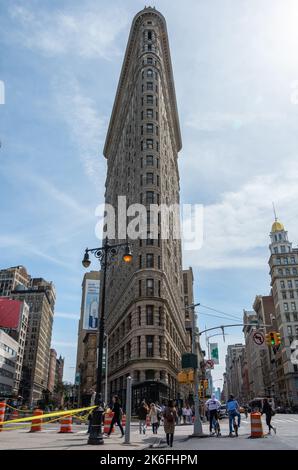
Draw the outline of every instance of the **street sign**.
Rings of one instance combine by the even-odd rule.
[[[218,347],[218,343],[210,343],[210,354],[212,361],[213,359],[214,364],[219,364],[219,358]]]
[[[206,369],[213,369],[214,367],[214,361],[211,359],[205,361],[205,365]]]
[[[263,333],[259,332],[255,332],[253,336],[253,341],[258,345],[262,345],[264,343],[265,339]]]

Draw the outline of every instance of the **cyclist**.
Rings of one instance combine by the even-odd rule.
[[[215,394],[213,394],[211,399],[207,400],[206,404],[205,405],[208,412],[209,418],[209,425],[210,435],[211,437],[214,433],[212,431],[213,427],[213,422],[214,418],[217,422],[218,418],[218,414],[217,414],[219,407],[220,409],[221,403],[215,398]]]
[[[237,432],[240,425],[241,418],[239,410],[240,409],[239,405],[237,401],[231,393],[229,400],[228,400],[226,405],[229,417],[229,437],[233,437],[233,422],[237,415],[238,420],[237,427]]]

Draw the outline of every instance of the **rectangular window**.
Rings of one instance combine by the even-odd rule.
[[[150,253],[146,254],[146,267],[149,268],[153,268],[154,266],[154,255]]]
[[[154,245],[154,241],[151,237],[150,235],[152,234],[149,232],[147,232],[147,236],[146,243],[147,246],[151,246]]]
[[[290,262],[291,260],[291,264],[295,264],[295,257],[291,257]]]
[[[142,267],[142,255],[139,255],[139,269],[143,268]]]
[[[156,178],[156,183],[159,188],[160,185],[160,178],[158,174]]]
[[[153,91],[153,82],[147,82],[147,91]]]
[[[295,334],[298,335],[298,325],[295,325]]]
[[[141,173],[140,178],[140,186],[144,185],[143,184],[143,176]]]
[[[154,323],[154,309],[152,305],[146,305],[146,324],[149,325],[153,325]]]
[[[152,57],[148,57],[147,60],[147,64],[152,65],[153,63],[153,58]]]
[[[151,336],[146,336],[146,356],[149,357],[153,357],[153,343],[154,337],[150,335]]]
[[[287,322],[290,322],[290,314],[289,313],[285,313],[285,318]]]
[[[138,326],[141,326],[141,308],[139,305],[138,310]]]
[[[149,184],[154,184],[153,175],[153,173],[146,173],[146,182],[147,186]]]
[[[161,258],[162,257],[158,256],[158,269],[161,269]]]
[[[143,296],[142,295],[142,280],[139,280],[139,297]]]
[[[295,302],[291,302],[291,310],[294,311],[296,310],[296,303]]]
[[[292,326],[291,325],[287,325],[287,329],[288,335],[292,335]]]
[[[280,281],[280,285],[282,289],[283,288],[284,290],[285,286],[285,282],[284,281]]]
[[[148,40],[152,40],[152,31],[148,31]]]
[[[146,158],[146,166],[153,166],[153,155],[147,155]],[[298,285],[297,286],[298,288]]]
[[[293,315],[293,319],[294,321],[298,321],[298,313],[296,312],[294,312]]]
[[[146,148],[149,149],[153,149],[153,139],[146,139]]]
[[[153,104],[153,95],[147,95],[146,100],[147,104]]]
[[[292,281],[290,280],[288,280],[287,283],[288,288],[292,289],[293,285],[292,286]]]
[[[286,291],[282,291],[282,297],[285,301],[287,298],[287,296]]]
[[[139,358],[141,355],[141,336],[137,336],[137,354]]]
[[[147,191],[146,194],[146,203],[149,204],[153,204],[154,202],[154,192],[152,191]]]
[[[147,296],[151,296],[154,295],[154,280],[152,279],[146,279],[146,294]]]
[[[288,303],[284,303],[283,306],[284,306],[284,310],[287,311],[289,310]]]
[[[153,131],[153,124],[151,123],[147,123],[146,127],[146,131],[147,133],[151,133],[152,135]]]
[[[147,113],[145,114],[147,114],[147,118],[153,118],[153,109],[147,109]]]

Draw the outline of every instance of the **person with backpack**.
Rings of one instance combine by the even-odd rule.
[[[273,417],[275,413],[271,405],[268,400],[269,399],[264,399],[263,404],[262,413],[261,411],[262,416],[264,413],[266,417],[266,423],[268,427],[269,431],[268,432],[269,436],[271,433],[271,429],[273,429],[273,430],[276,435],[276,427],[272,426],[271,423],[272,415]]]
[[[218,411],[221,405],[219,401],[215,398],[215,394],[212,394],[212,398],[207,400],[206,404],[205,405],[207,412],[208,410],[209,422],[209,426],[210,436],[214,435],[213,430],[214,424],[213,422],[214,420],[218,422]]]
[[[173,400],[169,400],[168,405],[165,409],[164,414],[164,429],[166,434],[166,438],[168,446],[173,447],[173,440],[174,436],[176,419],[177,413]]]
[[[233,422],[235,417],[237,416],[238,420],[237,429],[237,431],[240,426],[241,417],[240,414],[239,409],[240,409],[239,405],[237,401],[232,394],[231,394],[229,399],[226,404],[227,412],[228,410],[229,422],[229,437],[233,437]]]

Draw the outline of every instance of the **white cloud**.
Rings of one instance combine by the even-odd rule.
[[[35,10],[20,5],[12,7],[10,11],[11,16],[14,21],[18,22],[18,26],[15,29],[15,36],[22,45],[28,48],[37,50],[46,55],[53,56],[71,54],[86,58],[98,58],[109,59],[114,56],[120,54],[115,44],[115,40],[120,31],[127,25],[128,17],[125,9],[110,8],[105,10],[101,5],[94,5],[89,6],[85,1],[83,8],[72,8],[72,10],[52,10],[48,13],[40,8]]]
[[[79,315],[77,314],[67,313],[59,312],[55,312],[55,318],[61,318],[69,320],[79,320]]]
[[[100,147],[103,142],[106,126],[107,119],[99,115],[94,101],[83,93],[79,84],[76,80],[70,78],[66,80],[57,80],[53,83],[55,108],[65,122],[69,130],[72,140],[78,149],[86,173],[93,182],[102,196],[102,187],[104,180],[103,176],[105,175],[104,166],[104,160],[100,153]]]
[[[201,131],[215,131],[227,129],[234,129],[236,130],[251,123],[258,121],[274,121],[281,120],[285,118],[284,114],[271,112],[266,113],[264,112],[256,113],[258,112],[237,113],[217,112],[207,112],[205,113],[198,113],[188,116],[184,124],[186,126]]]
[[[297,184],[298,176],[298,165],[287,161],[278,168],[278,172],[254,177],[237,190],[224,193],[218,198],[218,202],[205,206],[204,217],[204,241],[201,250],[189,252],[185,251],[184,262],[207,269],[234,268],[259,268],[263,266],[268,256],[269,234],[273,220],[272,201],[276,202],[279,216],[289,231],[289,239],[297,244],[298,223],[297,212],[298,188]]]

